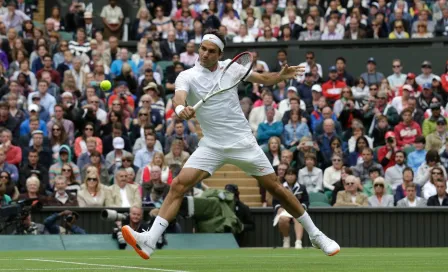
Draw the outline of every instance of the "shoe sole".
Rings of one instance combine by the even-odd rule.
[[[124,226],[122,229],[122,233],[123,237],[127,243],[128,244],[133,247],[140,257],[146,260],[150,259],[150,257],[145,253],[144,253],[138,245],[136,240],[132,234],[132,232],[130,231],[128,226]]]
[[[333,256],[339,253],[340,251],[340,249],[337,250],[327,256]]]

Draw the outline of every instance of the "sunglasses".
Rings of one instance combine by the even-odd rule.
[[[99,180],[96,178],[87,178],[87,181],[92,181],[96,182]]]
[[[139,116],[148,116],[148,114],[146,113],[140,113]]]
[[[379,90],[377,88],[370,88],[371,91]]]
[[[7,176],[0,176],[1,179],[9,179],[9,177]]]
[[[336,162],[341,162],[343,160],[339,159],[334,159],[331,161]]]
[[[120,106],[122,104],[116,103],[111,104],[114,106]]]
[[[143,100],[140,102],[145,103],[150,103],[150,101]]]
[[[383,187],[384,189],[384,185],[382,184],[375,184],[374,187]]]
[[[354,185],[354,183],[345,183],[345,185],[349,186]]]
[[[86,131],[93,131],[93,128],[85,128]]]
[[[437,174],[438,175],[442,175],[442,172],[432,172],[433,175]]]
[[[33,97],[32,99],[33,101],[38,100],[40,100],[40,98],[38,97]]]
[[[62,172],[70,172],[72,170],[70,169],[62,169]]]
[[[393,65],[393,68],[400,68],[402,66],[400,65]]]
[[[91,103],[99,104],[99,101],[91,101]]]
[[[132,162],[132,160],[130,159],[122,159],[123,162]]]
[[[53,128],[52,131],[60,131],[60,128]]]

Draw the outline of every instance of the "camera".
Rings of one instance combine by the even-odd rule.
[[[114,210],[106,209],[101,212],[101,219],[105,220],[106,221],[114,221],[112,222],[119,221],[128,221],[129,214],[125,213],[123,214],[116,211]]]
[[[388,137],[387,139],[387,143],[391,144],[394,143],[394,138],[392,137]]]
[[[23,234],[27,227],[22,222],[29,216],[31,212],[40,211],[42,208],[42,204],[36,199],[25,199],[27,200],[22,200],[8,206],[0,207],[0,234],[8,227],[15,224],[15,233],[19,234]]]

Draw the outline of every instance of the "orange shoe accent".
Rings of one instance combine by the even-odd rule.
[[[123,237],[128,244],[134,248],[134,249],[140,256],[141,257],[146,260],[150,259],[150,256],[143,252],[138,245],[137,242],[133,236],[132,233],[129,228],[130,228],[129,226],[125,226],[121,229]]]
[[[329,256],[333,256],[339,253],[340,251],[340,249],[328,255]]]

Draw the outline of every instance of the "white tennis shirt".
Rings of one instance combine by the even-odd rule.
[[[223,92],[212,97],[208,100],[197,110],[196,115],[198,121],[201,127],[204,137],[208,142],[210,141],[215,145],[224,147],[229,146],[242,139],[252,135],[250,126],[242,111],[236,87],[233,89]],[[208,69],[201,66],[199,62],[196,62],[195,66],[187,70],[181,72],[178,76],[175,83],[175,91],[182,90],[188,92],[187,101],[188,105],[193,106],[204,97],[213,89],[218,89],[218,81],[222,72],[226,66],[232,60],[218,61],[218,68],[212,72]],[[235,68],[227,72],[244,74],[246,71],[241,65],[241,69]]]

